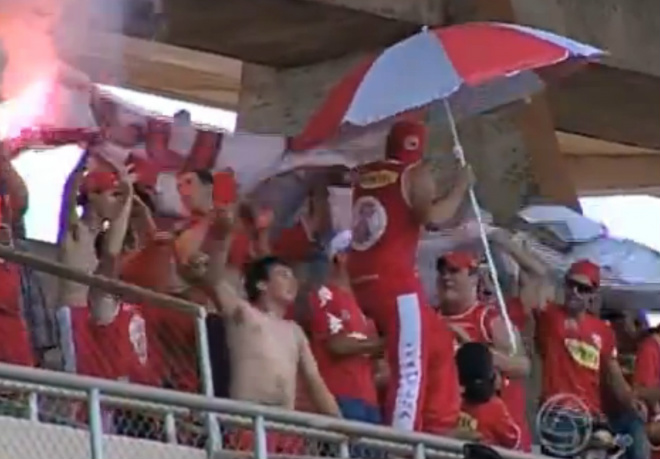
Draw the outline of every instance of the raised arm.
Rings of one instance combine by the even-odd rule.
[[[223,316],[241,321],[243,313],[252,307],[241,296],[234,286],[229,278],[229,273],[226,267],[226,262],[234,226],[234,217],[232,209],[226,208],[214,209],[209,222],[209,228],[213,236],[211,244],[210,256],[198,251],[185,259],[178,256],[178,268],[181,275],[187,282],[200,288],[208,297],[217,311]]]
[[[133,207],[132,205],[135,228],[141,240],[150,240],[154,237],[158,230],[151,211],[147,204],[134,191],[133,196]]]
[[[119,257],[123,248],[131,213],[133,201],[133,188],[131,183],[124,177],[119,184],[121,196],[121,207],[117,216],[110,224],[104,243],[102,246],[103,255],[107,255],[111,257]]]
[[[422,163],[413,166],[404,173],[403,183],[406,196],[415,215],[422,225],[441,225],[452,218],[458,210],[473,181],[473,176],[469,166],[462,169],[452,189],[443,197],[439,197],[434,177],[428,165]]]
[[[86,171],[87,161],[89,157],[89,153],[85,151],[71,173],[65,184],[62,196],[62,201],[60,213],[60,238],[71,231],[73,231],[78,223],[77,204],[78,193],[83,182],[83,178]]]
[[[531,364],[519,334],[515,329],[513,331],[514,335],[513,340],[516,344],[514,349],[510,338],[508,329],[502,317],[498,317],[492,320],[491,327],[493,346],[493,357],[495,366],[507,376],[515,378],[523,378],[530,374],[531,368]]]
[[[490,232],[489,239],[493,245],[499,248],[511,256],[521,268],[521,276],[518,294],[526,311],[530,312],[536,309],[542,309],[549,301],[554,299],[554,287],[548,267],[530,251],[514,240],[512,236],[508,231],[499,228]]]

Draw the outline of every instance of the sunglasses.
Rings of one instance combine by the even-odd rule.
[[[581,295],[594,293],[597,288],[591,285],[586,285],[582,283],[569,279],[567,279],[566,282],[567,286],[573,291]]]

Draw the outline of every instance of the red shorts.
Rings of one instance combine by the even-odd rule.
[[[9,315],[0,314],[0,335],[2,339],[0,342],[0,362],[19,365],[30,366],[34,366],[34,358],[27,328],[24,320],[20,317]]]
[[[154,307],[145,307],[148,326],[148,337],[150,352],[153,357],[154,366],[170,388],[181,391],[196,393],[200,391],[200,383],[198,375],[196,331],[194,317],[190,314],[176,310]]]
[[[267,448],[267,453],[276,454],[301,455],[305,449],[304,438],[300,435],[291,434],[280,432],[267,432],[266,436]],[[239,451],[254,451],[255,447],[254,441],[255,441],[253,430],[243,429],[238,429],[227,434],[226,443],[227,449]]]

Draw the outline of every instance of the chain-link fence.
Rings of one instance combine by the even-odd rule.
[[[463,445],[459,442],[430,436],[399,433],[385,428],[269,408],[217,399],[209,399],[112,381],[75,377],[59,373],[0,364],[0,388],[5,395],[0,404],[5,416],[0,417],[0,457],[27,457],[35,459],[116,459],[153,458],[202,459],[208,456],[210,446],[214,457],[243,457],[247,453],[261,459],[270,456],[335,457],[372,459],[396,456],[424,459],[428,457],[459,457]],[[210,445],[209,413],[200,410],[210,410],[221,431],[220,443]],[[80,405],[90,418],[86,424],[72,423],[67,411]],[[510,459],[531,459],[531,456],[512,453]]]

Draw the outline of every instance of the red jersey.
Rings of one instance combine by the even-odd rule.
[[[517,297],[507,298],[506,303],[507,311],[509,318],[514,326],[521,332],[525,330],[528,320],[528,315],[525,307],[521,299]]]
[[[356,282],[372,279],[384,278],[384,282],[408,281],[416,276],[416,259],[421,227],[420,223],[415,217],[404,195],[403,189],[402,176],[411,165],[396,161],[377,161],[358,168],[358,181],[353,190],[353,232],[352,249],[348,265],[351,278]]]
[[[471,340],[485,344],[492,345],[493,341],[492,325],[494,320],[500,317],[500,313],[496,307],[482,304],[477,304],[461,314],[444,316],[449,324],[459,327],[467,333]],[[526,451],[531,450],[531,435],[527,427],[525,385],[523,379],[513,379],[502,377],[502,383],[501,396],[509,411],[521,431],[521,448]]]
[[[461,413],[459,419],[459,426],[468,430],[479,432],[482,437],[482,442],[489,445],[502,447],[512,449],[519,449],[521,444],[521,432],[519,427],[512,417],[503,401],[497,397],[493,397],[487,402],[480,404],[472,404],[464,403],[461,409]]]
[[[0,344],[0,362],[22,365],[33,366],[34,360],[28,331],[21,309],[21,284],[20,267],[14,263],[2,262],[0,266],[0,334],[3,338]]]
[[[443,316],[449,325],[458,327],[466,332],[471,340],[487,344],[492,344],[493,340],[492,333],[492,322],[500,316],[498,310],[494,307],[479,303],[471,307],[462,313],[451,315],[444,314]]]
[[[542,361],[542,402],[558,394],[571,394],[582,400],[593,414],[602,416],[601,399],[601,372],[606,362],[617,356],[614,333],[607,323],[589,314],[583,314],[579,319],[573,319],[558,305],[550,304],[542,311],[538,311],[536,337],[539,351]]]
[[[660,343],[655,336],[649,336],[639,345],[636,356],[636,362],[633,377],[633,382],[634,386],[643,388],[660,386]],[[649,406],[649,422],[653,421],[657,422],[660,418],[660,410],[658,406]],[[651,444],[652,459],[660,458],[660,445],[655,445]]]
[[[314,250],[314,244],[313,239],[302,219],[299,219],[297,223],[291,227],[283,229],[278,236],[273,242],[271,248],[274,255],[290,263],[293,263],[305,261]]]
[[[319,367],[322,376],[332,394],[339,397],[348,397],[362,400],[377,407],[377,396],[373,374],[373,362],[369,355],[359,355],[344,357],[338,357],[330,353],[326,346],[326,340],[333,336],[343,335],[360,339],[367,339],[370,335],[370,325],[357,304],[354,296],[351,292],[336,286],[321,286],[309,296],[312,311],[311,328],[311,347]]]
[[[140,307],[125,303],[121,303],[112,322],[102,325],[95,324],[91,319],[90,310],[86,307],[78,307],[62,309],[59,314],[67,313],[69,322],[66,328],[70,333],[65,343],[65,354],[69,352],[67,365],[69,370],[84,375],[117,380],[124,380],[144,384],[157,385],[161,382],[159,376],[152,367],[149,355],[146,324]]]

